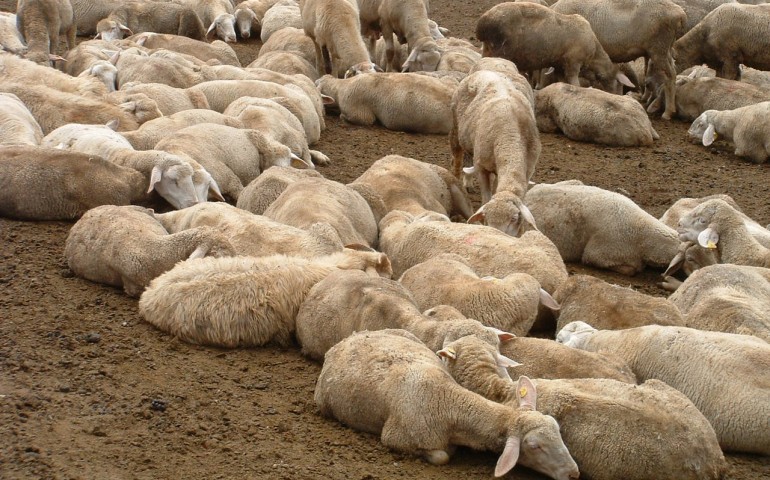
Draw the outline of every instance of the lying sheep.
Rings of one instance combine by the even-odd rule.
[[[145,320],[177,338],[190,343],[232,348],[264,345],[271,343],[287,347],[293,340],[294,322],[299,308],[307,294],[314,285],[335,271],[352,269],[366,271],[368,275],[390,277],[390,263],[385,255],[374,251],[366,252],[346,249],[342,252],[310,260],[280,255],[260,258],[242,257],[216,258],[211,257],[184,261],[152,281],[139,300],[139,311]]]
[[[461,39],[451,38],[439,38],[435,40],[441,51],[441,56],[435,71],[456,71],[465,73],[469,73],[482,57],[480,49],[471,43]]]
[[[279,0],[270,7],[265,13],[260,25],[260,36],[263,43],[267,42],[270,37],[276,32],[284,28],[302,28],[303,26],[300,9],[298,3],[294,0]]]
[[[412,73],[403,74],[389,73],[376,75],[361,75],[339,80],[329,75],[321,77],[316,83],[321,93],[330,96],[341,111],[340,118],[354,124],[367,126],[379,122],[386,128],[392,130],[422,133],[447,134],[451,130],[452,121],[450,103],[457,86],[455,82]]]
[[[366,197],[376,216],[381,217],[392,210],[402,210],[416,215],[430,210],[448,216],[460,215],[468,219],[473,213],[467,193],[458,180],[442,167],[410,158],[397,155],[388,155],[376,161],[362,174],[350,184]],[[380,212],[376,205],[378,201],[383,203],[383,208]],[[361,186],[371,191],[367,194],[362,191]]]
[[[554,83],[536,92],[536,109],[537,127],[540,132],[552,133],[560,131],[570,139],[613,146],[649,146],[660,137],[654,129],[646,112],[639,102],[628,96],[614,95],[595,89],[579,87],[563,83]]]
[[[17,145],[40,145],[43,138],[43,134],[41,127],[21,100],[15,95],[11,93],[0,93],[0,146]]]
[[[149,49],[165,49],[194,56],[205,62],[209,63],[217,62],[223,65],[229,65],[240,67],[241,64],[233,48],[225,42],[218,40],[209,43],[183,36],[171,34],[164,34],[149,32],[144,32],[129,37],[126,39],[135,42],[139,45]]]
[[[770,455],[770,429],[767,421],[770,417],[770,391],[767,387],[766,372],[770,364],[770,344],[755,337],[717,332],[709,332],[682,327],[648,326],[622,330],[597,330],[580,321],[567,324],[558,334],[557,341],[572,347],[600,353],[607,352],[615,354],[626,360],[640,382],[654,378],[662,381],[686,395],[711,423],[723,450],[744,452]]]
[[[447,464],[456,444],[502,453],[495,468],[495,476],[503,476],[512,469],[520,458],[522,464],[559,480],[576,479],[580,473],[561,439],[558,425],[554,419],[534,411],[535,393],[529,380],[521,380],[519,386],[525,394],[518,409],[494,403],[458,385],[447,372],[438,357],[413,336],[402,330],[388,330],[379,332],[362,332],[354,334],[336,345],[327,353],[315,390],[315,401],[323,415],[333,417],[351,428],[379,435],[384,446],[404,452],[420,455],[433,465]]]
[[[722,136],[731,141],[735,144],[735,155],[747,158],[755,163],[764,163],[770,156],[770,100],[732,110],[724,111],[708,110],[701,114],[693,123],[688,131],[690,136],[701,141],[704,146],[709,146],[716,140],[717,135]]]
[[[730,110],[770,100],[770,89],[765,89],[742,82],[712,77],[697,78],[679,77],[677,81],[677,115],[682,119],[693,121],[707,110]]]
[[[650,380],[639,386],[608,379],[537,380],[530,388],[537,393],[537,404],[532,406],[544,414],[553,416],[558,422],[565,443],[585,477],[599,480],[660,478],[672,480],[687,479],[720,479],[727,466],[713,429],[708,421],[684,395],[660,381]],[[513,407],[518,406],[519,400],[528,390],[496,374],[494,359],[478,344],[458,344],[446,361],[450,375],[462,386],[491,400]],[[682,453],[690,460],[682,463]],[[607,429],[608,421],[614,428]]]
[[[168,50],[162,55],[135,55],[123,52],[118,59],[116,66],[118,70],[117,83],[119,89],[130,83],[158,83],[177,88],[185,89],[216,78],[216,74],[208,69],[192,63],[181,60],[181,54],[175,54]],[[176,61],[169,61],[170,55],[177,55]]]
[[[206,31],[199,17],[191,8],[169,2],[133,2],[125,3],[121,2],[118,7],[112,9],[108,15],[100,20],[96,25],[97,38],[108,40],[122,39],[126,36],[144,32],[165,33],[188,37],[197,40],[203,40],[206,35]]]
[[[198,109],[208,109],[209,105],[205,96],[199,92],[174,87],[160,83],[130,82],[121,85],[121,91],[129,94],[134,93],[141,93],[146,95],[155,101],[161,113],[166,117],[185,110]]]
[[[165,137],[187,127],[201,123],[216,123],[237,128],[243,128],[243,123],[239,120],[211,110],[203,109],[189,109],[158,118],[142,124],[138,129],[121,133],[136,150],[150,150]]]
[[[92,208],[102,205],[126,205],[146,199],[147,184],[143,175],[136,170],[119,166],[101,158],[76,152],[32,146],[7,146],[0,149],[0,216],[25,220],[71,220],[79,217]]]
[[[595,328],[614,330],[654,324],[665,326],[685,326],[685,320],[682,314],[674,304],[666,299],[647,295],[629,288],[611,284],[589,275],[573,275],[554,292],[554,299],[563,307],[556,313],[558,331],[568,323],[579,319],[597,327]]]
[[[696,329],[756,336],[770,343],[770,317],[768,317],[768,306],[770,306],[770,289],[768,273],[764,267],[755,267],[726,264],[705,267],[689,276],[668,299],[685,313],[686,326]]]
[[[765,90],[770,89],[770,73],[765,71],[754,69],[741,64],[739,67],[740,71],[740,82],[750,84],[756,86]],[[716,71],[706,65],[699,65],[683,70],[680,76],[689,78],[716,77]]]
[[[67,49],[75,47],[76,27],[72,6],[69,0],[18,0],[16,8],[16,25],[22,39],[27,45],[26,58],[33,62],[50,67],[51,55],[56,55],[59,50],[59,35],[65,34]]]
[[[3,52],[0,56],[0,72],[3,72],[3,82],[26,83],[30,85],[40,85],[66,93],[79,94],[86,96],[98,97],[108,92],[105,86],[94,78],[86,77],[75,78],[81,72],[67,74],[43,65],[39,65],[31,61]]]
[[[344,245],[360,244],[372,247],[376,246],[378,238],[378,227],[370,207],[360,194],[343,184],[320,177],[300,179],[288,185],[264,212],[265,216],[276,221],[304,229],[308,228],[316,223],[327,223],[335,229]]]
[[[481,208],[469,219],[469,223],[479,222],[515,236],[529,228],[536,228],[531,214],[522,201],[539,158],[541,145],[533,111],[532,89],[513,63],[503,60],[482,59],[461,82],[451,100],[452,126],[449,133],[453,173],[459,179],[464,157],[473,158],[473,167],[464,171],[476,173],[481,192]]]
[[[718,7],[705,16],[702,21],[673,44],[672,52],[679,71],[691,66],[705,63],[716,70],[720,77],[732,80],[740,80],[739,64],[763,70],[770,70],[770,39],[766,34],[766,27],[770,19],[770,8],[765,5],[746,5],[727,3]]]
[[[27,52],[27,47],[22,36],[17,27],[17,19],[16,14],[8,12],[0,12],[0,50],[9,52],[15,55],[23,55]]]
[[[396,281],[372,277],[360,272],[341,271],[333,273],[317,284],[307,295],[296,316],[296,336],[304,355],[315,360],[323,360],[325,354],[336,344],[355,332],[381,330],[396,328],[407,330],[418,338],[431,350],[437,351],[451,342],[467,335],[473,335],[497,350],[500,340],[511,338],[511,334],[497,329],[485,326],[479,322],[462,316],[458,318],[446,318],[440,310],[431,316],[421,313],[407,289]],[[503,357],[498,356],[497,360],[502,372],[506,366],[516,364]]]
[[[532,327],[538,314],[538,308],[541,303],[551,309],[558,310],[559,305],[539,284],[533,277],[525,273],[512,273],[502,278],[490,277],[480,278],[460,255],[453,254],[443,254],[431,258],[406,270],[398,280],[413,294],[418,307],[424,309],[441,304],[454,306],[467,317],[479,320],[482,324],[521,336],[526,335]]]
[[[630,199],[620,194],[574,181],[565,181],[552,184],[540,184],[531,188],[525,198],[539,228],[556,246],[565,262],[578,262],[615,271],[624,275],[634,275],[648,266],[666,268],[677,253],[679,244],[676,232],[646,212]]]
[[[186,229],[204,226],[216,228],[226,235],[238,254],[257,257],[280,254],[308,258],[323,256],[342,251],[343,247],[335,230],[329,224],[321,223],[312,226],[307,231],[271,220],[261,215],[255,215],[222,202],[206,202],[188,208],[155,215],[169,233],[176,233]]]
[[[192,229],[170,235],[156,219],[152,210],[136,206],[121,206],[105,205],[88,210],[70,230],[65,243],[64,253],[68,266],[76,275],[91,281],[123,288],[129,296],[138,297],[152,279],[171,269],[177,262],[187,259],[200,258],[207,255],[218,257],[235,255],[235,251],[223,235],[210,228],[204,227]]]
[[[557,379],[580,378],[602,378],[611,379],[631,384],[636,384],[636,377],[626,362],[613,355],[583,351],[568,347],[549,339],[526,337],[515,337],[501,344],[500,352],[508,358],[514,359],[521,364],[509,368],[509,372],[514,378],[523,375],[534,378]]]
[[[578,75],[582,66],[594,72],[602,84],[602,88],[609,92],[616,92],[619,88],[619,83],[632,86],[630,81],[612,62],[591,28],[587,20],[579,16],[570,16],[559,13],[538,4],[526,2],[504,2],[491,8],[480,17],[476,26],[476,38],[483,43],[483,56],[497,56],[513,61],[521,71],[532,71],[550,67],[561,69],[568,83],[579,87]]]
[[[747,228],[742,214],[722,199],[711,199],[697,206],[681,218],[677,229],[681,240],[686,241],[697,242],[700,246],[711,249],[716,249],[721,262],[742,265],[765,267],[770,267],[770,250],[755,239]]]
[[[371,59],[361,36],[361,26],[359,20],[359,11],[356,2],[352,0],[301,0],[300,4],[302,24],[306,35],[314,41],[316,55],[316,67],[319,75],[330,74],[336,77],[355,75],[361,73],[375,73],[377,70]]]
[[[309,62],[295,52],[272,51],[260,56],[253,62],[249,66],[249,67],[266,69],[289,75],[300,74],[304,75],[314,81],[320,77],[313,63]]]
[[[319,178],[323,176],[317,171],[309,169],[298,169],[291,167],[274,166],[267,169],[245,187],[239,196],[236,204],[237,208],[245,210],[255,214],[260,215],[273,203],[290,184],[304,178]]]
[[[434,220],[437,215],[417,217],[402,211],[392,211],[380,221],[380,249],[389,255],[393,262],[394,275],[398,277],[409,268],[441,253],[455,253],[461,256],[479,276],[503,277],[512,273],[527,273],[534,277],[547,292],[552,293],[567,277],[566,268],[555,245],[537,230],[528,231],[520,237],[512,237],[491,227],[454,223]]]

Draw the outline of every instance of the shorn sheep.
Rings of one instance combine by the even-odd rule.
[[[260,258],[247,257],[205,258],[184,261],[152,281],[139,300],[139,311],[145,320],[177,338],[190,343],[233,348],[264,345],[270,343],[286,346],[292,343],[296,314],[306,295],[315,284],[337,269],[354,269],[366,271],[369,275],[390,277],[392,273],[387,255],[372,251],[348,250],[312,260],[280,255]]]
[[[137,206],[121,206],[105,205],[88,210],[71,228],[65,243],[64,255],[71,270],[77,275],[92,281],[123,288],[129,296],[138,297],[152,279],[169,270],[178,262],[186,259],[199,258],[209,255],[216,257],[235,255],[234,249],[223,235],[208,227],[197,228],[170,235],[155,218],[152,210]]]
[[[747,158],[755,163],[765,163],[770,156],[770,101],[767,101],[727,111],[708,110],[701,114],[693,123],[688,131],[689,135],[701,141],[704,146],[709,146],[720,136],[735,143],[735,156]]]
[[[662,381],[686,395],[711,423],[723,450],[770,455],[770,389],[766,374],[770,366],[770,344],[753,336],[704,331],[681,327],[649,326],[620,330],[597,330],[584,322],[577,321],[566,325],[557,335],[557,341],[572,347],[600,353],[612,353],[627,361],[640,382],[654,378]]]
[[[337,344],[327,353],[315,390],[315,401],[323,415],[333,417],[349,427],[378,435],[385,446],[400,451],[423,456],[430,463],[440,465],[448,462],[456,444],[478,449],[502,452],[495,468],[495,476],[506,475],[518,462],[558,480],[573,480],[579,477],[578,468],[561,439],[557,421],[534,410],[536,395],[529,379],[521,380],[520,387],[524,394],[518,409],[497,404],[465,389],[453,380],[439,358],[412,335],[402,330],[356,333]]]

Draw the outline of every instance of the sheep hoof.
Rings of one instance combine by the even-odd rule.
[[[443,465],[449,462],[449,455],[446,451],[442,450],[432,450],[425,453],[425,457],[428,462],[434,465]]]
[[[326,155],[319,151],[315,150],[309,150],[310,156],[314,164],[321,166],[325,166],[330,164],[331,160]]]
[[[672,114],[668,112],[666,112],[662,114],[662,119],[667,120],[671,120],[672,116]]]

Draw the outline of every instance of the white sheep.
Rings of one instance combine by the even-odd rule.
[[[264,212],[264,216],[276,221],[304,229],[311,227],[314,223],[328,223],[336,230],[343,244],[360,244],[373,247],[378,243],[378,226],[371,208],[360,194],[343,184],[320,177],[300,179],[289,184]]]
[[[596,187],[584,185],[577,181],[564,181],[553,184],[540,184],[531,188],[525,198],[539,228],[556,246],[565,262],[578,262],[615,271],[624,275],[635,275],[647,266],[666,267],[676,255],[680,243],[676,232],[645,211],[630,199],[620,194]]]
[[[280,73],[292,75],[293,74],[302,74],[314,81],[320,78],[314,64],[306,60],[300,55],[292,51],[274,51],[262,54],[253,62],[248,66],[250,67],[271,70]]]
[[[512,273],[502,278],[490,277],[480,278],[461,256],[454,254],[443,254],[431,258],[406,270],[399,280],[413,295],[419,308],[426,309],[435,305],[444,304],[454,306],[465,316],[478,320],[483,324],[520,336],[526,335],[535,322],[540,304],[558,311],[559,305],[539,284],[531,275],[524,273]]]
[[[65,34],[67,49],[75,47],[76,27],[71,0],[18,0],[16,7],[16,23],[18,30],[27,46],[26,58],[41,65],[50,66],[52,55],[56,56],[59,49],[59,35]]]
[[[272,166],[264,171],[244,188],[239,196],[236,204],[237,208],[245,210],[255,214],[260,215],[278,198],[288,185],[298,180],[305,178],[318,178],[323,176],[317,170],[311,169],[298,169],[291,167]]]
[[[243,128],[243,123],[237,119],[208,109],[187,109],[143,123],[138,129],[121,133],[136,150],[150,150],[165,137],[187,127],[201,123],[215,123],[237,128]]]
[[[299,5],[295,0],[279,0],[267,10],[261,22],[260,33],[261,41],[264,43],[276,32],[284,28],[302,28],[303,26]]]
[[[136,42],[139,45],[149,49],[163,49],[170,50],[190,55],[211,64],[218,62],[219,64],[240,67],[241,65],[236,53],[230,45],[220,40],[215,40],[209,43],[183,36],[172,34],[165,34],[150,32],[144,32],[128,37],[127,40]]]
[[[182,111],[191,109],[208,110],[209,106],[206,97],[201,93],[187,89],[177,88],[161,83],[132,82],[121,84],[120,91],[127,94],[138,93],[142,93],[155,101],[161,113],[165,116],[169,116]]]
[[[656,297],[635,291],[631,288],[612,284],[590,275],[573,275],[554,292],[554,298],[562,307],[557,313],[557,330],[575,320],[582,320],[601,329],[621,329],[654,324],[666,326],[686,326],[685,319],[676,305],[664,298]]]
[[[208,255],[217,257],[235,255],[235,250],[223,235],[208,227],[194,228],[170,235],[156,219],[152,210],[137,206],[121,206],[105,205],[88,210],[70,230],[65,243],[64,256],[70,269],[77,275],[91,281],[123,288],[129,296],[138,297],[152,279],[169,270],[178,262],[186,259],[199,258]]]
[[[448,216],[460,215],[467,219],[474,213],[465,189],[459,181],[443,167],[414,159],[397,155],[388,155],[372,163],[369,168],[350,184],[363,194],[379,219],[392,210],[402,210],[416,215],[430,210]],[[382,204],[382,208],[378,208],[377,203]],[[369,190],[368,194],[362,190]]]
[[[201,20],[192,8],[169,2],[120,2],[117,7],[113,8],[107,16],[98,21],[95,28],[98,38],[109,40],[121,39],[126,36],[144,32],[167,33],[189,37],[196,40],[203,40],[206,36],[206,31]]]
[[[174,0],[175,2],[190,8],[197,14],[206,30],[206,40],[216,37],[229,43],[236,43],[234,8],[233,3],[229,0]]]
[[[340,341],[357,331],[370,331],[397,328],[406,330],[413,334],[429,348],[434,351],[444,348],[448,343],[468,335],[474,335],[497,350],[499,343],[512,337],[510,333],[486,326],[475,320],[466,318],[452,308],[448,318],[441,309],[429,315],[421,313],[408,290],[402,285],[392,280],[370,277],[362,272],[334,272],[317,284],[307,295],[296,316],[296,337],[304,355],[316,360],[322,360],[327,351]],[[497,361],[502,373],[505,367],[516,363],[498,355]]]
[[[76,152],[33,146],[7,146],[0,149],[0,216],[32,220],[71,220],[83,215],[87,210],[102,205],[126,205],[146,199],[147,182],[141,173],[133,169],[119,166],[101,158]]]
[[[21,100],[15,95],[11,93],[0,93],[0,145],[4,146],[11,145],[40,145],[43,138],[43,134],[41,127]]]
[[[228,239],[235,248],[238,254],[257,257],[279,254],[310,258],[327,255],[341,251],[343,246],[336,231],[329,224],[321,223],[311,226],[307,231],[277,222],[260,215],[256,215],[222,202],[205,202],[188,208],[155,215],[169,233],[176,233],[191,228],[206,226],[215,228],[227,235]]]
[[[655,377],[686,395],[711,423],[723,450],[770,455],[770,391],[765,374],[770,366],[770,344],[753,336],[704,331],[683,327],[647,326],[621,330],[597,330],[583,322],[577,321],[569,324],[559,331],[556,340],[571,347],[601,353],[608,352],[619,356],[627,362],[641,382]]]
[[[392,211],[380,221],[380,247],[393,261],[394,275],[398,278],[406,269],[442,253],[455,253],[461,256],[479,276],[503,277],[512,273],[527,273],[534,277],[547,292],[552,293],[567,277],[567,271],[556,247],[546,236],[535,230],[528,231],[520,237],[513,237],[491,227],[463,224],[437,220],[438,213],[416,217],[404,211]]]
[[[84,77],[76,78],[80,72],[67,74],[43,65],[39,65],[29,60],[18,57],[2,51],[0,55],[0,72],[3,72],[3,82],[27,83],[31,85],[41,85],[64,92],[80,94],[94,97],[98,97],[108,92],[105,86],[94,78]]]
[[[207,81],[217,79],[215,73],[209,68],[193,63],[201,61],[194,57],[185,58],[182,54],[166,50],[147,55],[141,54],[132,54],[128,51],[121,52],[116,64],[118,70],[117,85],[120,90],[128,83],[160,83],[177,88],[188,88]]]
[[[311,64],[315,65],[315,47],[312,39],[306,35],[304,31],[300,28],[286,27],[275,32],[260,48],[258,58],[270,53],[279,52],[288,52],[296,54]],[[320,76],[316,70],[315,77]],[[248,66],[253,66],[254,62]]]
[[[720,136],[735,143],[735,156],[747,158],[755,163],[765,163],[770,156],[770,100],[732,110],[724,111],[708,110],[702,113],[693,123],[688,131],[690,136],[701,141],[704,146],[709,146]]]
[[[6,51],[18,55],[23,55],[27,52],[27,47],[22,36],[17,27],[17,19],[16,14],[8,12],[0,12],[0,50]]]
[[[654,129],[646,112],[639,102],[628,96],[611,94],[597,89],[578,87],[563,83],[555,83],[536,91],[536,108],[537,128],[542,132],[552,133],[560,131],[570,139],[613,146],[649,146],[660,137]]]
[[[480,49],[468,41],[457,38],[449,37],[445,38],[437,38],[436,42],[441,50],[441,57],[435,71],[455,71],[467,73],[481,60],[482,56]]]
[[[280,255],[258,258],[246,257],[202,258],[180,262],[172,269],[152,281],[139,300],[139,312],[146,321],[182,340],[191,343],[233,348],[264,345],[270,343],[286,346],[292,342],[296,314],[306,295],[315,284],[338,269],[353,269],[365,271],[370,275],[390,277],[390,263],[385,255],[374,251],[347,250],[311,260]]]
[[[641,480],[656,478],[672,480],[720,479],[727,466],[713,428],[686,396],[659,380],[649,380],[640,386],[608,379],[585,378],[565,380],[535,380],[532,388],[537,390],[537,401],[533,408],[556,419],[565,443],[584,477],[600,480],[614,480],[619,478]],[[462,343],[455,345],[445,362],[452,377],[462,386],[491,400],[513,407],[517,406],[522,395],[521,386],[496,374],[495,358],[479,344]],[[682,454],[689,460],[682,463]]]
[[[329,75],[322,76],[316,83],[321,93],[332,98],[341,111],[340,119],[359,125],[373,125],[376,121],[391,130],[424,133],[445,134],[449,132],[452,124],[451,100],[458,84],[450,79],[443,79],[412,73],[387,73],[375,75],[359,75],[343,79],[339,79]]]
[[[522,380],[519,385],[524,394],[518,409],[494,403],[458,385],[451,377],[437,355],[403,329],[356,333],[336,345],[327,353],[315,390],[315,401],[323,415],[335,418],[351,428],[379,435],[384,446],[404,452],[423,456],[431,464],[440,465],[448,462],[456,444],[502,453],[495,468],[495,476],[506,475],[518,462],[558,480],[573,480],[579,477],[578,469],[560,438],[558,422],[533,410],[536,396],[531,380]]]
[[[761,102],[770,101],[770,90],[746,83],[717,77],[704,77],[692,78],[679,76],[677,80],[677,88],[676,97],[678,117],[692,122],[707,110],[731,110]]]
[[[237,32],[245,39],[249,39],[252,33],[259,36],[262,21],[267,10],[279,0],[243,0],[235,6],[234,14],[236,18]]]

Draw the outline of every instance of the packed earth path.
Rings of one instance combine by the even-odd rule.
[[[405,478],[492,478],[497,455],[460,448],[447,465],[435,467],[416,457],[390,451],[373,435],[357,432],[319,415],[312,396],[321,365],[303,358],[296,347],[226,350],[185,344],[154,328],[139,317],[136,301],[117,289],[75,278],[63,259],[64,242],[72,223],[0,220],[0,479],[160,479],[195,478],[332,479],[363,480]],[[688,123],[654,118],[653,124],[661,138],[648,148],[613,148],[575,142],[554,134],[542,134],[542,152],[533,180],[540,183],[572,179],[625,194],[657,218],[677,199],[728,192],[748,215],[764,225],[770,222],[769,168],[736,158],[730,145],[719,141],[707,148],[687,140]],[[398,154],[449,167],[450,155],[447,136],[410,134],[347,124],[336,117],[327,117],[327,129],[314,147],[330,157],[332,164],[318,169],[325,177],[345,183],[352,181],[372,163],[387,154]],[[455,36],[474,41],[475,20],[496,2],[488,0],[431,0],[431,17]],[[570,263],[569,273],[586,273],[654,295],[667,295],[658,285],[661,271],[649,270],[631,278]],[[770,479],[770,457],[728,454],[727,480]],[[254,40],[233,45],[244,66],[256,58],[260,43]],[[507,479],[540,479],[546,477],[517,466]],[[1,11],[15,11],[15,1],[0,0]],[[475,208],[479,206],[478,190],[470,191]]]

